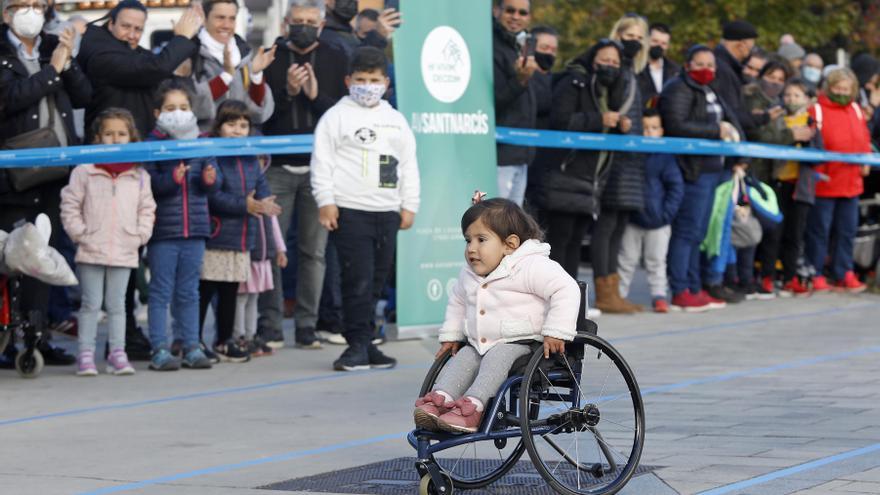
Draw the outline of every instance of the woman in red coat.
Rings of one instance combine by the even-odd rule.
[[[805,252],[806,262],[815,268],[817,275],[813,280],[814,291],[826,291],[831,288],[823,272],[829,244],[829,238],[832,233],[835,240],[829,269],[829,273],[837,288],[851,292],[860,292],[866,289],[852,271],[854,242],[858,226],[858,199],[863,191],[863,178],[870,170],[868,166],[839,162],[825,162],[814,168],[821,178],[817,182],[815,203],[809,215],[806,233]],[[816,105],[809,111],[822,135],[825,150],[839,152],[870,152],[870,138],[865,116],[855,100],[858,93],[858,82],[852,70],[841,68],[829,73],[824,83]]]

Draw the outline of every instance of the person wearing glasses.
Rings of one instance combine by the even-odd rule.
[[[73,27],[66,29],[58,36],[43,33],[47,5],[44,0],[2,0],[3,24],[0,28],[0,112],[3,116],[0,126],[0,148],[16,136],[42,128],[52,129],[60,146],[79,144],[74,127],[73,108],[81,108],[88,104],[92,93],[91,85],[72,57],[75,34]],[[54,229],[49,244],[56,248],[60,229],[60,190],[66,183],[66,177],[57,178],[47,177],[39,184],[32,180],[30,185],[15,181],[9,171],[3,170],[0,174],[0,230],[10,231],[14,223],[22,219],[32,222],[39,213],[47,213]],[[40,321],[30,321],[39,328],[46,323],[50,287],[32,278],[23,277],[21,307],[24,314],[38,313]],[[73,357],[51,347],[44,341],[38,346],[48,364],[73,364]]]
[[[535,88],[531,83],[532,77],[539,68],[534,53],[529,53],[528,30],[530,19],[530,0],[497,0],[493,10],[494,19],[493,30],[493,67],[496,116],[496,126],[523,128],[534,128],[536,124],[537,108]],[[528,167],[534,159],[535,149],[531,147],[520,147],[508,145],[497,145],[498,183],[499,196],[522,205],[527,183]]]

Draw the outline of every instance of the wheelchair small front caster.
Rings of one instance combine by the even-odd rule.
[[[15,368],[19,375],[24,378],[36,378],[42,370],[44,365],[44,359],[39,350],[35,349],[29,351],[25,349],[18,352],[15,361]]]
[[[430,474],[426,474],[422,476],[419,486],[419,495],[453,495],[453,485],[451,477],[445,473],[441,473],[442,479],[443,477],[442,485],[438,486],[432,478]]]

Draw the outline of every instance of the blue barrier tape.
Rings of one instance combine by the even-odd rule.
[[[880,154],[862,153],[840,153],[804,148],[799,148],[748,142],[740,143],[731,143],[713,140],[682,138],[653,138],[637,136],[582,133],[498,127],[496,131],[496,138],[499,143],[521,146],[575,149],[624,151],[644,153],[663,153],[697,155],[714,155],[819,162],[836,161],[876,166],[880,166]]]
[[[191,140],[181,140],[151,141],[119,145],[102,145],[74,146],[59,148],[41,148],[10,150],[0,150],[0,168],[73,165],[87,163],[144,162],[174,159],[185,159],[210,156],[233,156],[267,154],[285,154],[312,153],[313,135],[292,135],[290,136],[264,136],[241,138],[207,138]]]
[[[178,141],[174,140],[142,142],[123,145],[98,145],[10,150],[0,150],[0,168],[73,165],[85,163],[143,162],[174,159],[185,159],[209,156],[231,156],[265,154],[288,154],[311,153],[313,142],[313,135],[292,135],[288,136],[265,136],[241,138],[212,138]],[[499,143],[521,146],[595,150],[629,151],[634,152],[732,156],[818,162],[835,161],[880,166],[880,154],[860,153],[841,153],[757,143],[730,143],[712,140],[681,138],[657,138],[497,127],[496,138]]]

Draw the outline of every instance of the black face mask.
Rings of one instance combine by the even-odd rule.
[[[653,60],[658,60],[664,57],[665,53],[663,48],[659,46],[652,46],[649,50],[649,57]]]
[[[289,27],[288,40],[295,46],[300,49],[305,49],[313,45],[318,40],[318,28],[314,26],[305,24],[291,24]]]
[[[553,54],[539,53],[535,53],[535,60],[537,64],[542,70],[546,71],[550,71],[555,63],[556,58]]]
[[[612,86],[617,80],[620,74],[620,68],[608,65],[597,64],[595,67],[595,72],[598,83],[606,87]]]
[[[642,43],[637,40],[622,40],[623,49],[623,53],[626,58],[633,59],[641,51],[642,47]]]
[[[335,6],[333,12],[344,21],[349,22],[358,14],[358,5],[357,0],[336,0]]]

